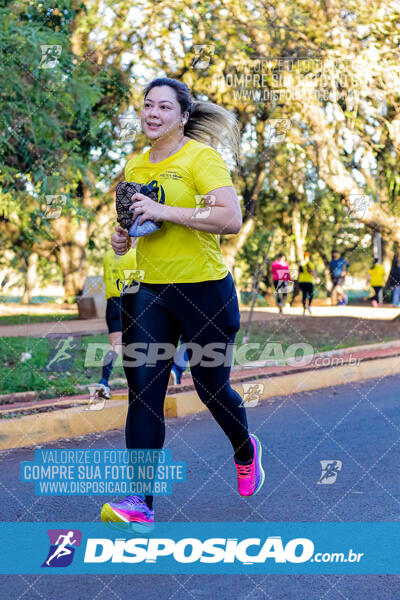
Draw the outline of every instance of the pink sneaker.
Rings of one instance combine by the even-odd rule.
[[[234,459],[234,462],[237,470],[238,480],[238,486],[239,494],[245,497],[257,494],[264,483],[265,475],[261,462],[262,450],[261,444],[257,436],[253,434],[249,434],[254,448],[254,456],[251,464],[247,465],[238,465]]]
[[[138,496],[133,495],[125,498],[122,502],[118,503],[110,502],[103,505],[101,513],[101,521],[108,523],[118,523],[139,532],[146,532],[154,529],[154,510],[149,509],[145,501]]]

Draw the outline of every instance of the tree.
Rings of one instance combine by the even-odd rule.
[[[15,131],[18,124],[23,141],[14,134],[4,145],[3,204],[7,204],[8,236],[14,235],[26,247],[55,256],[63,271],[68,293],[76,291],[87,264],[87,245],[93,242],[100,223],[113,218],[111,203],[115,184],[123,175],[124,159],[133,149],[127,144],[113,155],[117,116],[130,105],[140,107],[143,83],[162,74],[187,82],[195,99],[209,99],[236,113],[242,134],[242,160],[234,172],[234,184],[241,198],[244,220],[240,234],[223,239],[223,254],[231,268],[260,228],[270,228],[275,222],[281,229],[276,239],[288,245],[295,260],[301,260],[305,246],[315,248],[325,265],[333,245],[338,242],[350,252],[363,251],[367,263],[372,252],[367,234],[381,233],[387,258],[400,235],[398,156],[400,148],[398,6],[383,0],[372,0],[365,6],[354,0],[285,0],[278,2],[216,0],[212,5],[206,0],[157,1],[140,0],[134,8],[107,0],[82,3],[64,0],[56,9],[47,1],[26,8],[10,1],[4,14],[9,30],[2,29],[1,46],[14,70],[3,67],[4,76],[12,83],[6,95],[5,125]],[[50,221],[33,208],[44,194],[61,194],[68,196],[62,218]],[[59,67],[47,73],[39,69],[38,41],[44,42],[62,45]],[[33,130],[27,121],[26,98],[35,106],[39,125]],[[364,211],[353,210],[356,198],[368,198]],[[140,153],[147,142],[139,133],[133,150]],[[29,219],[20,215],[21,202],[28,206]],[[47,100],[40,83],[53,92]],[[23,47],[22,58],[18,56],[17,45]],[[37,41],[23,45],[25,39]],[[11,32],[14,46],[8,42]],[[29,75],[32,63],[36,70]]]
[[[89,242],[96,234],[99,218],[113,198],[104,196],[117,159],[110,154],[114,148],[117,116],[129,101],[129,75],[117,65],[96,60],[96,52],[83,47],[83,40],[89,38],[89,32],[79,32],[80,46],[85,53],[79,56],[72,51],[72,36],[86,9],[84,3],[73,0],[64,0],[55,7],[53,2],[44,0],[37,3],[6,2],[1,11],[0,45],[3,56],[1,75],[3,82],[1,123],[4,133],[0,147],[2,161],[0,206],[2,211],[1,230],[7,247],[23,260],[34,252],[50,260],[56,260],[62,271],[66,296],[75,296],[84,281],[86,266],[86,253]]]
[[[263,213],[263,203],[270,195],[263,192],[285,179],[275,200],[278,213],[287,204],[297,257],[301,258],[307,235],[306,230],[314,212],[320,210],[316,199],[307,203],[304,176],[310,162],[317,169],[319,178],[332,192],[331,201],[345,207],[346,211],[336,211],[353,230],[347,215],[353,208],[353,197],[375,197],[374,161],[382,147],[375,141],[380,134],[386,146],[386,161],[398,151],[400,121],[397,107],[399,84],[397,8],[381,0],[375,0],[366,7],[355,1],[332,0],[324,2],[290,0],[266,4],[257,0],[248,5],[235,0],[217,1],[212,6],[202,1],[192,3],[182,0],[171,6],[161,0],[155,12],[149,3],[143,2],[140,25],[146,33],[135,48],[139,62],[158,74],[162,73],[184,80],[198,98],[206,97],[234,111],[239,121],[243,138],[243,161],[235,174],[235,184],[242,198],[244,219],[242,233],[224,242],[224,251],[229,267],[254,230],[256,216]],[[364,214],[353,214],[353,218],[391,242],[399,238],[399,218],[386,201],[387,191],[385,187],[381,191],[379,203],[369,202]],[[271,119],[291,121],[283,142],[274,148],[271,142]],[[199,70],[194,59],[199,49],[210,58],[205,69]],[[381,171],[386,163],[378,161],[378,181],[384,182]],[[386,112],[379,115],[383,95],[386,100]],[[353,150],[348,151],[348,137],[354,136]]]

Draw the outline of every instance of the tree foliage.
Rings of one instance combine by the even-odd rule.
[[[391,257],[394,244],[400,242],[399,160],[400,144],[400,114],[399,7],[397,1],[371,0],[366,6],[356,0],[298,0],[240,2],[236,0],[157,1],[140,0],[133,5],[107,0],[49,2],[45,0],[29,3],[3,2],[0,45],[2,52],[2,125],[6,134],[2,141],[1,203],[7,234],[6,245],[17,245],[25,252],[53,252],[73,293],[83,283],[89,243],[96,244],[96,233],[114,221],[111,199],[115,182],[122,177],[126,153],[143,151],[146,141],[139,132],[133,146],[116,144],[117,116],[130,105],[140,110],[143,85],[155,76],[166,75],[187,82],[195,99],[211,99],[236,113],[242,134],[242,158],[234,173],[234,184],[241,198],[244,220],[241,234],[224,240],[223,250],[230,268],[241,258],[245,275],[253,270],[257,260],[251,248],[258,248],[264,232],[278,227],[277,244],[286,247],[295,260],[300,260],[306,247],[326,266],[332,247],[337,244],[349,259],[371,261],[373,234],[381,233],[386,261]],[[43,199],[46,195],[67,194],[68,202],[62,218],[51,221],[45,219]],[[62,51],[55,69],[41,69],[41,44],[61,45]]]
[[[99,183],[108,184],[116,161],[109,155],[114,147],[116,118],[129,97],[129,75],[114,64],[98,64],[95,53],[76,54],[72,48],[74,28],[86,11],[84,3],[71,0],[56,3],[43,1],[25,4],[18,2],[7,2],[1,9],[0,49],[2,53],[1,74],[1,129],[3,133],[1,140],[0,206],[2,214],[1,230],[6,244],[24,260],[33,253],[38,253],[58,263],[62,271],[67,294],[75,294],[85,273],[86,247],[98,224],[98,216],[104,207],[104,187],[100,190]]]

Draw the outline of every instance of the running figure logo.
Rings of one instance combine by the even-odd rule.
[[[67,337],[49,339],[49,343],[51,344],[50,355],[49,359],[45,366],[41,369],[44,371],[63,372],[71,369],[74,361],[76,351],[79,350],[81,343],[81,337],[75,338],[72,335]]]
[[[41,566],[44,567],[66,567],[71,564],[74,556],[75,548],[80,546],[82,535],[81,530],[46,530],[50,540],[50,546],[47,558]]]
[[[248,408],[257,406],[262,395],[264,391],[264,385],[261,383],[250,384],[248,383],[242,383],[243,391],[243,398],[241,406]]]
[[[105,397],[98,395],[101,388],[100,384],[92,384],[88,386],[89,390],[89,395],[90,393],[88,404],[83,410],[94,410],[96,411],[103,410],[105,405],[106,399]]]
[[[298,273],[297,269],[291,269],[287,270],[283,269],[277,269],[278,279],[278,283],[276,288],[274,291],[275,294],[287,294],[293,291],[294,287],[294,281],[298,279]]]
[[[62,45],[40,45],[40,46],[42,54],[41,59],[41,63],[40,61],[39,68],[47,69],[54,68],[58,64],[58,60],[61,55],[62,51]]]
[[[370,198],[363,195],[357,194],[352,192],[349,196],[349,205],[345,207],[345,208],[350,218],[364,218],[366,211],[370,204]]]
[[[215,47],[214,43],[207,45],[194,45],[193,49],[195,54],[191,66],[194,68],[202,70],[207,69],[208,65],[209,67],[211,57],[214,55]]]
[[[266,130],[267,136],[266,145],[269,146],[273,144],[279,143],[284,141],[287,133],[291,126],[291,120],[287,118],[280,118],[276,119],[269,119],[266,123]]]
[[[321,475],[319,480],[316,484],[326,484],[328,485],[333,484],[336,482],[338,474],[342,469],[342,461],[336,460],[320,460],[321,468]]]
[[[210,215],[211,211],[211,207],[216,205],[216,199],[215,195],[209,194],[205,195],[195,195],[194,198],[196,203],[196,207],[194,212],[191,218],[206,218]]]

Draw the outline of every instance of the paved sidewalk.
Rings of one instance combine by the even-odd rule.
[[[34,323],[19,325],[0,325],[0,337],[24,337],[28,336],[35,337],[49,337],[59,335],[90,335],[107,333],[107,326],[104,318],[94,318],[96,319],[58,321],[48,322]],[[252,320],[273,320],[279,317],[278,311],[272,308],[270,312],[264,312],[254,311]],[[248,319],[248,309],[241,309],[242,326]]]
[[[351,317],[360,319],[383,320],[391,320],[400,315],[400,308],[395,308],[390,305],[377,308],[370,306],[347,305],[345,306],[332,306],[312,305],[312,317]],[[262,320],[270,318],[275,315],[280,316],[276,307],[259,307],[254,311],[253,320]],[[283,316],[303,316],[303,309],[302,305],[296,305],[288,308],[284,308],[283,312]],[[241,307],[241,313],[244,319],[248,318],[244,316],[251,310],[247,307]]]
[[[35,337],[48,337],[64,335],[87,335],[107,333],[107,326],[104,318],[95,318],[97,319],[79,320],[71,320],[47,322],[35,323],[19,325],[0,325],[0,337],[24,337],[28,336]]]

